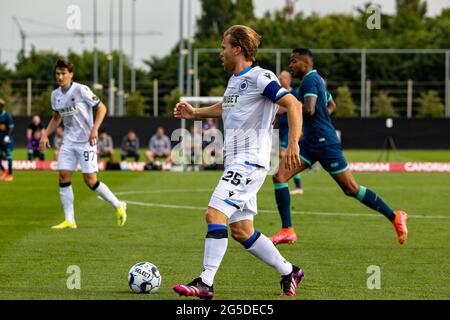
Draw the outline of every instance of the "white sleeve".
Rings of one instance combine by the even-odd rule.
[[[284,95],[290,92],[281,86],[278,79],[273,72],[267,70],[263,70],[257,78],[257,88],[260,94],[271,100],[273,103],[280,99]]]
[[[100,103],[100,99],[91,91],[89,87],[82,85],[80,88],[80,93],[83,100],[84,101],[91,107],[95,107]]]
[[[56,108],[56,104],[54,90],[51,95],[51,107],[53,112],[57,112]]]

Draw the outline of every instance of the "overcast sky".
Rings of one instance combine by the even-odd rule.
[[[27,51],[31,48],[32,43],[37,49],[51,49],[65,55],[70,47],[78,53],[84,49],[91,49],[93,41],[92,36],[83,39],[71,36],[63,37],[44,38],[32,37],[32,34],[59,33],[70,32],[66,25],[70,15],[67,11],[69,6],[74,5],[80,7],[80,31],[93,31],[93,0],[0,0],[0,61],[7,62],[11,67],[15,62],[15,58],[21,47],[21,41],[19,31],[13,20],[13,16],[17,16],[25,32],[31,35],[27,39]],[[179,0],[136,0],[136,32],[158,31],[163,35],[148,35],[136,37],[136,65],[143,67],[142,59],[148,59],[151,55],[161,56],[166,55],[179,39]],[[369,0],[297,0],[295,7],[296,11],[302,11],[307,15],[316,12],[323,14],[334,12],[354,12],[354,8],[362,5]],[[109,16],[110,0],[97,0],[98,6],[98,31],[109,31]],[[261,16],[267,11],[271,11],[282,8],[286,0],[253,0],[257,16]],[[429,15],[438,15],[443,8],[450,7],[450,0],[427,0]],[[124,32],[131,32],[131,4],[133,0],[123,0],[124,5],[123,16]],[[395,0],[375,0],[374,3],[381,5],[382,12],[391,14],[395,12]],[[195,19],[200,13],[200,0],[192,0],[192,25],[196,24]],[[98,39],[98,48],[107,52],[109,46],[109,36],[103,36]],[[131,52],[131,37],[124,37],[123,41],[124,51],[128,56]],[[118,0],[114,0],[114,29],[118,30]],[[118,47],[118,38],[116,37],[113,44],[114,49]],[[188,0],[184,0],[186,9]]]

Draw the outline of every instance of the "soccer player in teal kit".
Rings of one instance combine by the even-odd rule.
[[[292,244],[297,241],[297,235],[293,226],[292,223],[290,214],[283,214],[281,217],[281,229],[275,234],[269,238],[273,243],[278,244],[287,243]],[[288,143],[288,136],[289,130],[287,117],[284,109],[281,107],[278,113],[281,114],[279,121],[279,134],[280,158],[282,158]],[[291,87],[291,74],[287,71],[282,71],[279,76],[280,84],[291,92],[294,96],[298,98],[297,91]],[[301,186],[301,181],[300,174],[298,174],[293,177],[295,184],[295,189],[289,193],[292,195],[303,194],[303,189]],[[331,95],[327,90],[327,106],[328,114],[330,115],[334,112],[336,105]],[[285,193],[283,192],[275,192],[276,197],[283,197]],[[277,203],[282,203],[283,199],[277,200]],[[282,184],[282,188],[286,185]]]
[[[12,165],[13,139],[12,134],[14,127],[13,119],[11,115],[4,110],[4,106],[5,102],[0,98],[0,180],[9,181],[13,181],[12,169]],[[8,164],[8,171],[3,167],[2,162],[3,159],[7,160]]]
[[[303,105],[303,138],[300,142],[300,153],[301,163],[300,167],[293,169],[287,169],[282,160],[279,171],[273,177],[277,206],[282,219],[290,219],[290,195],[287,182],[294,175],[304,170],[318,161],[339,185],[345,194],[355,198],[370,208],[383,214],[393,225],[397,234],[399,243],[403,244],[408,238],[407,224],[407,214],[403,211],[394,211],[373,191],[366,187],[358,185],[353,176],[343,155],[341,146],[329,116],[327,105],[327,93],[324,80],[313,67],[313,53],[308,49],[299,48],[292,50],[290,68],[293,76],[301,79],[298,96]]]

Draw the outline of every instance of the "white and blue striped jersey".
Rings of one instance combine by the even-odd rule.
[[[63,143],[68,143],[83,144],[88,142],[90,133],[92,129],[94,120],[93,117],[93,108],[97,106],[100,102],[99,98],[87,86],[74,82],[73,82],[65,92],[60,86],[52,92],[51,99],[52,111],[60,113],[64,126],[64,134]]]
[[[273,124],[278,108],[275,102],[285,95],[289,93],[289,91],[281,87],[277,78],[274,73],[268,70],[256,66],[246,68],[236,75],[230,77],[222,102],[222,116],[224,128],[224,148],[225,166],[237,161],[261,166],[269,170],[270,164],[270,157],[272,142]]]

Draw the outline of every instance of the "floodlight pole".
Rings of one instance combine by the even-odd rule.
[[[94,87],[98,82],[98,62],[97,41],[97,0],[93,0],[93,16],[94,14],[93,21],[93,79]]]
[[[123,0],[119,0],[119,70],[118,79],[119,83],[118,98],[118,115],[123,117],[124,113],[124,98],[123,75]]]
[[[113,82],[114,84],[113,77],[114,77],[113,70],[114,66],[113,57],[113,14],[114,0],[110,0],[110,23],[109,44],[109,54],[108,58],[109,66],[109,96],[108,100],[109,114],[111,116],[115,115],[115,109],[113,101],[114,101],[114,93]]]
[[[184,82],[183,84],[184,76],[184,62],[183,51],[184,47],[183,42],[183,14],[184,16],[183,7],[183,0],[180,0],[180,7],[179,30],[179,66],[178,83],[178,87],[182,95],[184,91]],[[182,138],[181,145],[183,149],[184,151],[185,149],[185,139],[186,141],[185,134],[186,121],[185,119],[181,119],[181,127],[182,133],[181,131]],[[183,165],[183,169],[184,171],[184,167]]]
[[[25,53],[26,47],[26,34],[18,20],[16,16],[13,16],[13,20],[18,28],[21,38],[22,52],[25,58],[26,55],[26,51]]]
[[[194,70],[193,68],[194,74],[193,73],[194,80],[194,84],[198,82],[199,78],[198,77],[198,51],[196,48],[194,51]]]
[[[192,76],[191,72],[192,68],[192,45],[191,24],[191,0],[188,0],[188,13],[187,22],[188,26],[187,26],[188,48],[187,65],[186,84],[187,88],[186,92],[188,96],[192,96]]]
[[[450,50],[445,51],[445,91],[446,89],[445,96],[445,104],[446,102],[445,109],[445,116],[446,118],[450,118]]]
[[[131,46],[131,51],[132,49],[131,58],[131,92],[135,92],[136,90],[136,78],[135,65],[134,67],[135,61],[135,18],[136,0],[132,0],[132,25]]]
[[[364,118],[366,117],[365,106],[365,95],[366,75],[366,50],[362,48],[361,53],[361,83],[360,88],[361,86],[360,106],[360,115],[363,119]]]
[[[179,28],[179,59],[178,80],[178,87],[181,93],[184,92],[184,61],[183,52],[184,48],[183,41],[183,14],[184,16],[183,7],[183,0],[180,0],[180,7]]]

